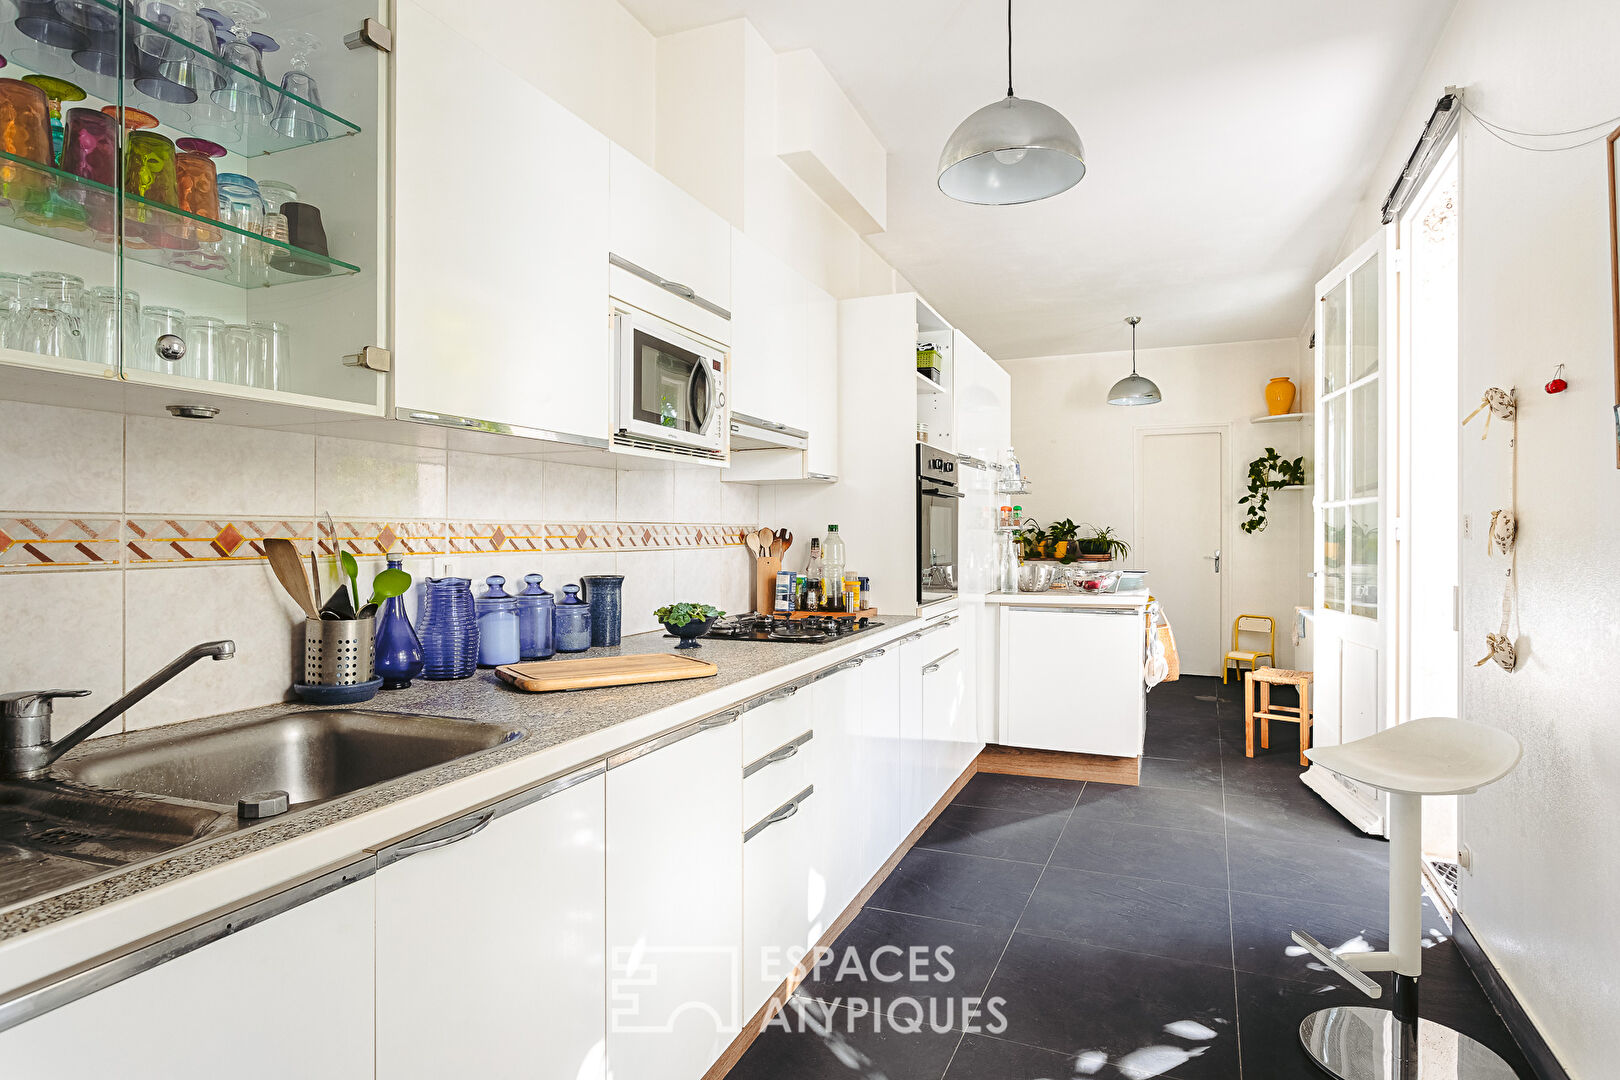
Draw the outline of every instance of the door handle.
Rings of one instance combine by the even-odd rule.
[[[469,828],[449,836],[425,842],[405,846],[396,850],[395,855],[400,859],[413,854],[445,847],[468,839],[487,828],[495,816],[494,811],[488,811]]]
[[[1222,555],[1221,549],[1218,549],[1211,555],[1202,556],[1207,560],[1212,560],[1214,564],[1214,572],[1219,574]]]

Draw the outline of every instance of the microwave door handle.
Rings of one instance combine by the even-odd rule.
[[[706,434],[713,418],[713,412],[709,407],[709,395],[705,393],[700,394],[699,379],[707,390],[708,375],[704,361],[699,357],[694,364],[688,377],[688,404],[691,411],[696,431],[700,434]]]

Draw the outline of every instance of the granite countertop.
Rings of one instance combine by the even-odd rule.
[[[485,669],[468,679],[440,682],[421,680],[358,705],[320,707],[283,703],[93,741],[91,746],[128,745],[186,730],[201,732],[279,715],[333,708],[471,719],[522,731],[521,739],[217,838],[200,840],[146,862],[131,865],[0,911],[0,950],[38,930],[185,879],[420,796],[447,794],[442,790],[466,779],[464,804],[456,811],[453,798],[426,799],[416,815],[394,814],[371,830],[360,846],[335,849],[359,858],[374,846],[427,827],[497,797],[590,764],[607,756],[903,636],[914,617],[880,615],[881,628],[825,644],[706,640],[695,656],[719,665],[718,675],[699,679],[545,694],[519,692]],[[640,655],[670,651],[675,642],[660,631],[626,637],[619,647],[592,650],[579,656]]]
[[[992,593],[985,596],[985,602],[991,604],[1029,606],[1027,605],[1085,608],[1145,608],[1150,598],[1149,589],[1142,588],[1133,590],[1123,590],[1113,593],[1097,593],[1066,589],[1058,589],[1037,593],[1018,592],[1010,593]]]

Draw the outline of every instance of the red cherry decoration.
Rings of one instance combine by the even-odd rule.
[[[1569,383],[1561,376],[1565,366],[1561,364],[1555,368],[1554,376],[1545,386],[1546,393],[1551,394],[1555,394],[1560,393],[1567,389]]]

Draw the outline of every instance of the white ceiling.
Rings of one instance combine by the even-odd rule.
[[[889,150],[888,230],[869,241],[936,306],[998,360],[1128,347],[1127,314],[1141,314],[1140,345],[1150,347],[1293,336],[1310,313],[1310,288],[1332,259],[1404,104],[1455,0],[1112,0],[1015,0],[1015,81],[1018,95],[1043,101],[1067,114],[1085,142],[1089,172],[1075,189],[1045,202],[1013,207],[973,207],[947,200],[934,185],[938,152],[958,121],[1005,92],[1005,5],[993,0],[621,0],[656,36],[746,15],[776,50],[814,48]]]

